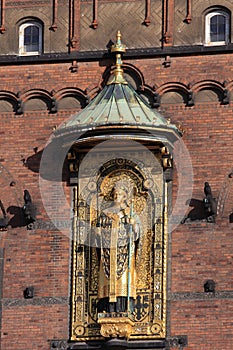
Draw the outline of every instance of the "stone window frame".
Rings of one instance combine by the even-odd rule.
[[[230,39],[230,16],[229,12],[223,9],[214,9],[205,14],[205,46],[228,45],[227,44],[229,43]],[[226,18],[225,33],[225,40],[221,41],[211,41],[210,32],[210,19],[216,16],[223,16]]]
[[[39,55],[42,53],[43,41],[43,24],[36,20],[27,20],[29,21],[24,21],[19,27],[19,56],[24,56]],[[28,51],[26,51],[25,48],[24,41],[25,35],[25,31],[29,26],[33,26],[38,28],[38,50],[32,51],[34,50]]]

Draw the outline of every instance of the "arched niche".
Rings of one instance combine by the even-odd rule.
[[[44,111],[48,110],[48,102],[43,98],[33,97],[24,102],[24,112],[31,111]]]
[[[218,89],[214,87],[208,87],[200,90],[195,94],[195,102],[196,104],[205,103],[211,103],[215,102],[217,103],[221,102],[222,94],[222,92]]]
[[[73,109],[77,110],[81,109],[83,104],[77,96],[65,96],[57,102],[58,111],[59,110]]]
[[[187,102],[187,96],[183,91],[179,90],[172,90],[165,92],[161,97],[161,105],[169,105],[186,104]]]
[[[110,322],[112,330],[121,313],[116,307],[116,311],[107,313],[108,303],[103,305],[101,300],[106,298],[101,293],[103,275],[99,249],[104,247],[98,245],[98,232],[103,229],[103,236],[107,225],[103,213],[114,212],[115,190],[117,188],[127,193],[122,213],[119,217],[127,221],[130,217],[140,224],[140,235],[134,238],[136,246],[132,247],[135,260],[129,260],[130,254],[124,245],[123,251],[119,248],[122,259],[118,256],[117,266],[123,266],[126,272],[129,265],[132,276],[128,276],[128,282],[132,279],[135,290],[132,304],[127,302],[127,312],[124,304],[119,304],[126,315],[120,331],[125,332],[127,327],[131,328],[128,332],[130,339],[149,338],[165,338],[165,293],[164,289],[166,274],[164,269],[166,253],[165,249],[167,237],[165,223],[164,202],[167,197],[167,185],[164,179],[163,166],[157,153],[150,152],[137,144],[138,150],[133,153],[131,147],[137,145],[128,142],[129,150],[120,148],[105,152],[111,146],[117,146],[109,141],[105,144],[100,145],[85,155],[80,155],[79,171],[79,179],[73,189],[74,216],[73,237],[74,242],[72,260],[73,267],[72,304],[72,340],[78,341],[99,340],[106,332],[105,321]],[[114,270],[108,279],[115,281]],[[125,293],[131,297],[131,288]],[[130,287],[127,281],[123,289]],[[79,155],[72,154],[74,159]],[[84,277],[77,280],[76,276]],[[117,294],[118,283],[116,283],[116,292]],[[114,253],[110,259],[114,259]],[[123,299],[127,296],[123,293]],[[101,313],[102,307],[105,311]],[[145,322],[148,326],[144,327]]]
[[[1,99],[0,97],[0,112],[13,112],[15,109],[15,103],[12,101],[5,99]]]

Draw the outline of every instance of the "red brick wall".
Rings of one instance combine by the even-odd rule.
[[[8,349],[17,344],[17,350],[32,349],[49,349],[48,339],[67,339],[69,331],[69,317],[68,298],[70,294],[70,239],[56,230],[38,228],[30,231],[23,227],[16,227],[0,233],[0,247],[4,248],[4,276],[2,322],[2,349]],[[222,217],[217,217],[217,223],[194,222],[181,225],[172,233],[171,256],[171,291],[167,294],[171,301],[169,311],[171,336],[180,335],[188,335],[188,350],[200,349],[231,350],[233,338],[231,329],[233,288],[232,276],[232,225],[229,221],[228,212]],[[217,101],[196,103],[194,107],[185,107],[185,104],[165,104],[161,106],[164,114],[172,118],[172,122],[181,121],[185,130],[183,140],[188,149],[192,159],[194,179],[193,198],[202,200],[204,196],[203,187],[206,180],[211,184],[214,196],[218,197],[227,175],[232,169],[233,150],[232,127],[233,129],[232,104],[224,106]],[[23,204],[23,191],[26,187],[30,192],[37,209],[37,218],[41,224],[49,222],[41,202],[38,180],[38,171],[32,171],[22,160],[37,156],[33,149],[38,146],[38,153],[43,149],[52,132],[54,125],[58,125],[72,114],[75,110],[64,110],[51,115],[46,111],[32,111],[16,117],[14,113],[2,113],[0,117],[0,165],[5,168],[2,182],[1,200],[8,206],[19,206]],[[172,58],[170,68],[164,68],[162,58],[126,61],[141,71],[147,85],[158,90],[169,83],[175,87],[176,83],[193,88],[194,98],[198,95],[198,83],[205,81],[215,81],[222,84],[225,79],[230,93],[232,89],[233,58],[231,54],[183,57]],[[99,86],[102,75],[106,67],[98,62],[79,63],[78,73],[72,74],[69,70],[70,64],[50,64],[10,66],[0,67],[0,89],[23,94],[30,89],[44,89],[48,92],[74,87],[83,91],[87,89],[91,90]],[[203,284],[208,279],[214,279],[216,283],[216,295],[208,298],[203,292]],[[35,297],[32,301],[23,299],[23,289],[32,285],[35,289]],[[9,185],[13,178],[16,184],[13,188]],[[66,188],[67,196],[70,188]]]

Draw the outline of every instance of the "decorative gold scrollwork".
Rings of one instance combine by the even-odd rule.
[[[103,337],[110,337],[114,338],[119,337],[129,338],[132,333],[134,322],[127,317],[115,318],[107,317],[103,317],[105,318],[99,318],[98,322],[101,326],[101,328],[100,332]]]

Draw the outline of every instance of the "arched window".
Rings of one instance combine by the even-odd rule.
[[[229,24],[230,20],[229,15],[226,11],[219,10],[215,10],[208,13],[205,18],[205,44],[208,45],[224,45],[228,44],[230,35],[229,28]]]
[[[36,55],[41,54],[42,50],[42,27],[41,23],[33,21],[32,21],[21,24],[19,28],[19,55]]]

